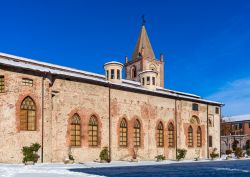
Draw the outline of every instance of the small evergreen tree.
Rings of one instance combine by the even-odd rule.
[[[99,159],[109,162],[109,154],[108,147],[104,147],[100,153],[99,157],[101,158]]]

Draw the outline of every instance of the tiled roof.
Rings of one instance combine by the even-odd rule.
[[[140,32],[137,42],[137,43],[132,56],[132,60],[134,60],[138,58],[139,57],[139,53],[141,53],[142,46],[144,49],[144,56],[142,56],[146,59],[155,59],[155,55],[153,50],[149,39],[144,25],[143,25]]]

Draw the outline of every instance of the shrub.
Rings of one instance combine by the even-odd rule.
[[[230,155],[232,152],[233,151],[229,149],[227,150],[226,151],[226,155]]]
[[[250,155],[250,149],[247,149],[246,153],[249,157]]]
[[[212,152],[210,154],[210,158],[211,156],[212,160],[218,157],[219,157],[219,153],[215,152],[217,151],[217,148],[214,148]]]
[[[138,153],[138,147],[134,147],[133,149],[133,153],[132,157],[133,159],[137,159]]]
[[[243,153],[242,154],[242,149],[239,147],[238,146],[235,150],[235,152],[234,152],[236,157],[238,158],[242,157]]]
[[[232,146],[233,151],[235,151],[239,143],[237,140],[234,140]]]
[[[34,152],[38,152],[38,151],[41,147],[42,146],[38,143],[35,143],[31,145],[32,148]]]
[[[165,160],[165,156],[163,155],[158,155],[155,157],[157,160],[158,161]]]
[[[177,149],[177,157],[176,157],[178,161],[184,158],[185,158],[187,150],[185,149]]]
[[[68,155],[69,160],[75,161],[73,160],[75,160],[72,154],[70,152]]]
[[[100,153],[99,158],[100,156],[100,159],[108,162],[109,160],[109,154],[108,147],[104,147]]]
[[[24,157],[23,158],[23,163],[25,163],[29,161],[31,161],[35,163],[37,162],[40,156],[37,153],[41,146],[40,144],[36,143],[35,143],[30,146],[25,146],[22,148],[22,152]]]

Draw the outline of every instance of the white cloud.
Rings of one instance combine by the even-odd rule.
[[[218,90],[219,91],[207,97],[207,99],[209,99],[219,101],[224,103],[225,105],[222,110],[223,114],[224,115],[228,116],[244,114],[249,114],[250,112],[250,78],[243,78],[245,79],[234,80],[236,81],[229,82],[223,87]]]

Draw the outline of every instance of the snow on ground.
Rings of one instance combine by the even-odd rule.
[[[160,162],[152,161],[141,161],[137,162],[119,161],[112,161],[111,163],[107,163],[89,162],[77,164],[68,165],[62,164],[42,164],[28,165],[26,166],[22,164],[0,164],[0,177],[101,177],[101,176],[84,173],[80,173],[71,171],[70,169],[85,168],[92,168],[113,167],[134,166],[160,165],[166,164],[181,163],[186,163],[207,162],[213,162],[210,160],[201,160],[197,161],[191,160],[184,160],[179,162],[177,161],[165,160]],[[226,155],[221,158],[213,161],[220,161],[225,160]],[[233,158],[232,160],[237,160]]]
[[[75,164],[71,165],[57,164],[46,164],[26,165],[28,166],[23,165],[1,164],[0,167],[0,177],[99,177],[101,176],[81,173],[69,171],[69,169],[76,168],[82,168],[83,166],[84,165]]]

